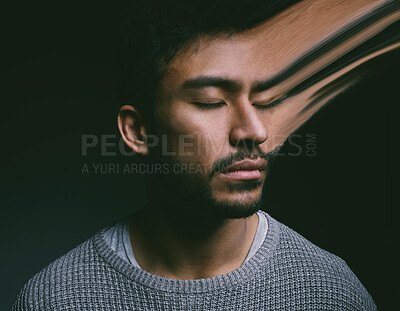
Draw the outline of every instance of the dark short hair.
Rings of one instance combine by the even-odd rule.
[[[147,118],[154,113],[155,94],[157,85],[174,56],[187,45],[196,41],[200,35],[208,34],[213,35],[224,33],[229,35],[253,28],[264,21],[300,0],[133,0],[130,11],[124,26],[125,38],[121,60],[121,85],[120,92],[122,104],[131,104],[143,113]]]

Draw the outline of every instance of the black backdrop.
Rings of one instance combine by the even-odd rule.
[[[123,1],[105,3],[86,1],[81,3],[32,1],[25,3],[15,3],[1,9],[2,36],[1,95],[1,203],[0,236],[1,245],[0,310],[7,309],[24,283],[35,273],[109,223],[143,205],[143,177],[136,174],[97,174],[91,169],[89,174],[82,174],[83,165],[136,162],[130,157],[111,156],[101,157],[99,148],[91,148],[86,156],[82,155],[82,135],[117,135],[116,118],[116,96],[114,78],[119,25],[124,8]],[[394,232],[390,223],[387,174],[389,166],[387,159],[389,146],[386,121],[388,107],[398,104],[399,84],[396,75],[400,68],[400,52],[394,52],[373,61],[368,68],[370,74],[357,85],[325,107],[297,132],[294,141],[305,150],[315,148],[316,156],[289,156],[291,146],[285,146],[287,156],[279,156],[271,170],[263,208],[275,218],[288,225],[319,246],[343,257],[374,298],[380,310],[394,310],[394,290],[392,279],[394,264]],[[118,136],[114,137],[107,141],[118,143]],[[110,146],[109,150],[119,150]]]

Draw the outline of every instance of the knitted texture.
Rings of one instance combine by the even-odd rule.
[[[342,259],[316,246],[291,229],[277,221],[265,213],[269,226],[267,236],[259,249],[249,261],[230,273],[211,278],[192,280],[178,280],[163,278],[149,273],[132,265],[118,256],[108,245],[103,238],[104,229],[90,239],[55,261],[28,281],[18,296],[16,301],[12,307],[12,311],[83,310],[89,311],[136,310],[238,310],[244,311],[259,310],[338,310],[342,311],[351,310],[377,310],[374,301],[354,274]]]

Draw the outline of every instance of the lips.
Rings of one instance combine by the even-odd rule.
[[[227,167],[227,172],[241,171],[242,170],[246,171],[257,170],[261,170],[265,169],[267,165],[267,161],[261,158],[254,159],[256,160],[247,159],[236,162],[232,164]]]
[[[252,180],[261,178],[261,173],[267,166],[267,160],[260,158],[254,159],[256,160],[247,159],[236,162],[232,164],[227,167],[226,173],[221,173],[222,176],[233,179],[240,180]]]

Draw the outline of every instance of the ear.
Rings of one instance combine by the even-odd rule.
[[[143,121],[143,117],[140,112],[130,105],[125,105],[120,108],[118,116],[118,125],[120,133],[125,143],[136,153],[144,155],[148,154],[148,148],[145,142],[146,131],[144,122]]]

